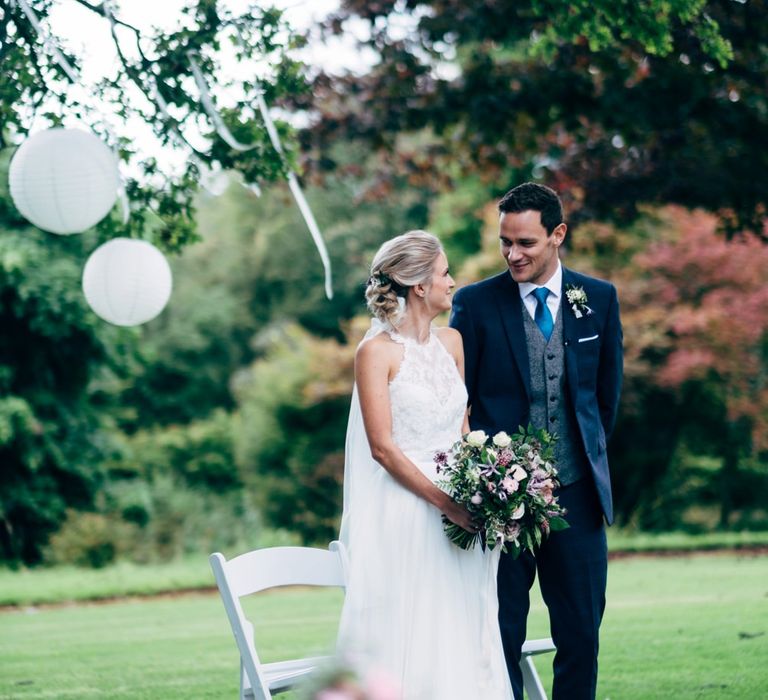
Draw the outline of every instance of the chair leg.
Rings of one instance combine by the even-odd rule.
[[[524,688],[529,700],[547,700],[547,696],[537,672],[531,656],[525,656],[520,662],[523,678],[523,682]]]
[[[240,693],[239,700],[254,700],[255,694],[254,696],[253,690],[247,676],[244,665],[241,658],[240,667]]]

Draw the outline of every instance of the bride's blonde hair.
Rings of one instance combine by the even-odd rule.
[[[427,284],[431,282],[435,261],[443,250],[439,240],[434,235],[422,230],[411,230],[384,243],[374,257],[365,295],[368,308],[375,317],[394,326],[399,322],[403,308],[397,297],[405,299],[409,288],[419,284]]]

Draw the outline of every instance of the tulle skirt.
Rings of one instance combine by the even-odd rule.
[[[369,502],[357,510],[350,528],[350,571],[339,635],[339,651],[364,671],[388,677],[400,690],[404,700],[511,700],[512,694],[504,659],[497,617],[496,576],[499,552],[483,552],[479,547],[465,552],[451,543],[445,535],[438,510],[397,483],[382,467],[375,477],[377,483]],[[434,479],[434,464],[416,463],[429,478]]]

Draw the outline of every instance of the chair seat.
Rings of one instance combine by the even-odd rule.
[[[313,657],[261,664],[259,668],[271,692],[282,692],[295,686],[302,678],[311,674],[320,666],[331,662],[332,658],[328,656]],[[251,687],[246,674],[244,678],[245,684],[243,691],[247,697],[253,697]]]
[[[524,643],[522,649],[522,657],[531,656],[556,651],[556,648],[552,639],[550,638],[541,638],[543,639],[529,640]]]
[[[264,664],[260,667],[264,673],[270,690],[275,691],[280,691],[285,690],[295,685],[297,680],[312,673],[317,667],[331,662],[331,657],[323,656],[325,657],[315,657],[277,662]]]

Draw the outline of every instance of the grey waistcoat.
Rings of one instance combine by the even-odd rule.
[[[522,309],[528,351],[531,387],[530,421],[535,428],[548,430],[558,436],[554,446],[555,464],[558,470],[560,483],[566,485],[573,483],[587,475],[589,469],[573,409],[566,396],[565,356],[563,340],[563,309],[561,304],[551,337],[548,343],[526,309]]]

